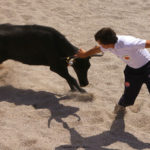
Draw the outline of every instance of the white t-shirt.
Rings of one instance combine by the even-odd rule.
[[[149,51],[145,48],[146,40],[141,39],[131,36],[117,35],[118,39],[117,43],[116,43],[114,48],[110,48],[106,49],[101,46],[100,45],[100,49],[104,52],[109,51],[116,55],[117,56],[122,60],[129,66],[136,69],[141,67],[143,66],[150,61],[150,55]]]

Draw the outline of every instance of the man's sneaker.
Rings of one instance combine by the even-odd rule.
[[[126,112],[126,108],[125,107],[118,104],[117,103],[114,109],[114,114],[125,114]]]

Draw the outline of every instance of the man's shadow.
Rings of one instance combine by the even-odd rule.
[[[66,122],[63,122],[63,124],[64,128],[68,130],[70,133],[70,138],[71,144],[69,145],[62,145],[54,149],[57,150],[64,150],[68,149],[69,150],[77,150],[78,148],[82,148],[86,150],[122,150],[118,148],[116,149],[105,148],[105,147],[117,142],[121,142],[127,144],[131,147],[138,150],[141,150],[146,148],[150,148],[150,143],[145,143],[141,141],[140,140],[130,133],[125,131],[124,115],[123,114],[121,115],[117,115],[111,126],[110,130],[94,136],[87,137],[85,138],[80,135],[74,128],[70,128]]]
[[[62,119],[67,117],[70,115],[72,115],[76,117],[79,122],[80,118],[76,113],[78,110],[79,112],[79,108],[76,107],[66,106],[62,104],[60,104],[60,101],[63,100],[69,99],[69,97],[48,92],[42,91],[37,92],[32,90],[30,90],[18,89],[11,86],[2,86],[4,87],[0,87],[0,102],[3,101],[4,101],[16,104],[17,105],[31,105],[36,109],[46,109],[50,110],[51,114],[50,118],[48,120],[48,127],[50,127],[50,124],[52,120],[53,119],[60,123],[63,123]]]

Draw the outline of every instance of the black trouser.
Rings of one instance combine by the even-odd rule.
[[[138,69],[134,69],[128,66],[127,65],[124,71],[125,79],[125,86],[124,93],[120,99],[119,103],[118,104],[126,107],[127,106],[133,105],[135,101],[135,100],[139,93],[143,83],[144,83],[148,86],[147,87],[150,94],[150,62],[147,63],[147,64],[142,67]]]

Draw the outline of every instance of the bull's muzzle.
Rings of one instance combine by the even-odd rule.
[[[81,82],[80,85],[82,87],[84,87],[88,85],[90,83],[87,81],[85,82]]]

